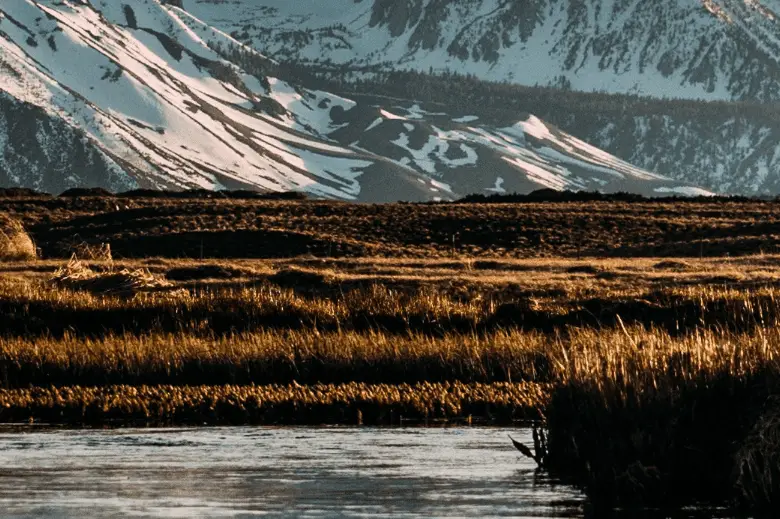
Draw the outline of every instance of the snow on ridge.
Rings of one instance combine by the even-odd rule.
[[[693,197],[700,196],[706,196],[704,197],[716,196],[716,194],[701,188],[685,186],[673,187],[662,186],[654,189],[654,193]]]
[[[14,98],[31,101],[73,127],[81,128],[107,155],[128,163],[141,186],[218,189],[233,186],[270,190],[300,190],[322,197],[350,200],[374,200],[392,196],[404,199],[456,198],[476,188],[489,192],[525,190],[539,185],[559,189],[620,189],[627,182],[646,193],[669,180],[635,167],[554,128],[533,116],[508,128],[494,128],[474,115],[455,118],[439,109],[431,110],[417,103],[394,100],[388,107],[356,101],[326,92],[305,89],[276,78],[255,78],[222,59],[209,45],[210,38],[229,37],[178,8],[152,0],[137,0],[130,9],[108,0],[80,3],[19,1],[0,5],[0,13],[6,12],[23,26],[0,22],[9,39],[0,39],[0,66],[7,61],[15,72],[0,75],[0,85]],[[380,175],[373,182],[375,192],[365,192],[363,175]],[[27,43],[33,33],[36,45]]]
[[[325,2],[281,2],[277,0],[231,0],[229,16],[222,5],[201,1],[188,3],[187,8],[194,16],[276,56],[303,61],[331,60],[334,64],[467,73],[483,79],[529,85],[564,86],[588,92],[602,91],[694,99],[719,100],[771,95],[778,76],[757,71],[744,78],[745,65],[754,60],[755,45],[768,60],[778,61],[776,15],[780,10],[775,0],[666,0],[618,2],[611,0],[588,0],[575,10],[565,8],[566,3],[541,0],[523,8],[518,2],[457,0],[446,2],[416,2],[421,13],[406,7],[407,2],[332,0]],[[762,88],[752,92],[753,83],[760,83]],[[691,74],[701,66],[701,74]]]
[[[251,106],[254,99],[227,83],[215,79],[201,60],[220,61],[219,57],[170,9],[153,0],[138,0],[128,12],[115,3],[99,2],[104,12],[95,11],[90,5],[19,2],[3,5],[0,9],[26,24],[35,25],[44,19],[49,39],[26,47],[29,29],[7,24],[13,44],[3,41],[3,56],[10,54],[26,68],[26,79],[17,81],[13,92],[21,94],[27,85],[39,84],[38,104],[79,124],[80,112],[94,119],[95,127],[85,127],[92,138],[117,155],[126,155],[127,147],[141,151],[132,161],[151,175],[151,171],[136,162],[141,155],[163,171],[171,186],[217,188],[222,185],[216,173],[240,183],[266,189],[301,189],[336,198],[354,198],[359,192],[354,175],[372,162],[348,159],[354,151],[318,140],[317,136],[338,129],[316,103],[324,102],[347,109],[355,104],[337,96],[321,95],[312,107],[276,82],[271,99],[295,104],[294,120],[286,121],[292,132],[280,131],[280,126],[253,114],[243,115],[237,108]],[[280,144],[269,157],[253,136],[269,135]],[[157,33],[172,39],[179,47],[173,47]],[[325,151],[329,156],[318,156],[307,149]],[[284,140],[295,146],[281,145]],[[306,129],[315,133],[306,137]]]
[[[468,123],[477,121],[479,118],[478,116],[468,115],[452,119],[453,122],[460,123]]]

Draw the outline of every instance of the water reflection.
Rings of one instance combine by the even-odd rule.
[[[280,517],[581,517],[581,494],[567,487],[553,485],[511,447],[505,429],[207,428],[187,429],[52,431],[1,431],[0,439],[0,507],[8,517],[254,517],[262,515]],[[513,429],[512,434],[528,442],[528,434]]]

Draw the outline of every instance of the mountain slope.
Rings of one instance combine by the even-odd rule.
[[[697,185],[718,193],[744,195],[771,195],[780,192],[780,105],[750,102],[710,102],[690,100],[664,100],[617,94],[588,93],[487,82],[465,77],[437,76],[412,72],[395,72],[376,79],[347,83],[337,80],[320,82],[322,88],[338,90],[353,98],[360,92],[389,96],[419,99],[433,111],[450,110],[480,116],[480,120],[498,128],[514,124],[518,113],[532,112],[541,119],[585,140],[593,145],[642,168]]]
[[[471,192],[528,191],[542,186],[574,189],[629,190],[651,195],[669,193],[705,193],[688,183],[673,181],[630,165],[521,112],[512,124],[496,127],[464,114],[429,113],[414,104],[374,99],[351,100],[321,91],[303,89],[266,75],[251,76],[218,55],[214,48],[238,50],[272,66],[272,62],[182,9],[153,0],[138,0],[122,4],[109,0],[72,2],[17,0],[0,4],[0,83],[7,114],[34,110],[36,132],[29,131],[22,148],[11,138],[20,116],[7,116],[0,142],[14,160],[3,166],[8,183],[56,191],[72,185],[97,185],[117,189],[135,186],[166,188],[245,188],[272,191],[296,190],[327,198],[373,201],[451,199]],[[84,171],[58,174],[66,163]],[[44,158],[56,152],[57,160]]]
[[[185,0],[185,7],[200,19],[279,59],[309,62],[333,62],[352,68],[373,65],[386,69],[447,70],[474,74],[483,79],[526,85],[551,85],[586,91],[603,91],[686,98],[780,100],[780,3],[776,0],[433,0],[344,0],[284,2],[277,0]]]
[[[661,0],[652,2],[601,0],[510,2],[499,0],[473,2],[468,0],[384,2],[380,0],[287,3],[274,0],[232,0],[228,5],[206,0],[188,0],[187,8],[256,48],[310,64],[308,68],[327,72],[337,85],[347,76],[351,84],[343,88],[447,104],[497,126],[511,124],[504,115],[528,111],[574,136],[644,169],[723,194],[772,195],[780,192],[780,117],[776,105],[780,85],[778,60],[780,56],[780,3],[776,0]],[[437,79],[396,71],[400,69],[447,69],[489,80],[507,80],[511,83],[487,83],[446,75]],[[566,91],[527,90],[513,84],[564,86]],[[699,98],[703,101],[670,102],[671,98]],[[613,99],[587,90],[617,93]],[[636,92],[652,97],[637,100]],[[355,79],[366,83],[355,88]]]
[[[0,179],[0,186],[25,186],[40,190],[60,192],[77,185],[105,185],[120,189],[129,189],[136,186],[134,180],[83,133],[57,118],[51,117],[39,107],[20,102],[4,93],[0,93]]]

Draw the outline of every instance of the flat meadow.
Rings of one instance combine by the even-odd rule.
[[[120,426],[130,424],[350,424],[354,425],[519,424],[535,426],[535,445],[521,446],[543,469],[585,489],[595,506],[675,506],[712,501],[760,514],[776,508],[780,494],[780,392],[780,221],[774,201],[622,201],[365,205],[329,202],[134,195],[51,197],[28,193],[0,198],[6,252],[0,270],[0,422],[58,423],[73,426]]]

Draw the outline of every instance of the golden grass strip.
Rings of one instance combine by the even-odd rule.
[[[0,422],[12,423],[25,422],[60,423],[89,425],[104,424],[119,421],[123,424],[134,422],[164,424],[279,424],[283,423],[400,424],[404,419],[422,421],[429,420],[478,419],[495,423],[510,423],[515,420],[538,417],[538,411],[547,401],[547,387],[532,383],[468,384],[458,383],[399,385],[349,383],[336,385],[200,386],[128,386],[41,388],[0,390]]]
[[[191,291],[176,289],[134,294],[129,297],[67,290],[42,284],[0,283],[0,335],[62,335],[67,332],[93,336],[113,333],[186,332],[196,334],[229,334],[266,328],[335,330],[344,329],[363,331],[376,329],[397,334],[420,332],[431,334],[484,332],[512,328],[532,329],[549,333],[572,326],[616,327],[621,319],[627,325],[640,324],[681,333],[704,327],[742,331],[780,324],[780,289],[772,287],[739,290],[726,288],[677,288],[626,297],[622,293],[586,300],[516,298],[505,302],[499,297],[462,300],[430,287],[409,292],[375,285],[341,293],[322,295],[302,295],[292,290],[266,284],[218,290]]]
[[[441,337],[413,333],[401,336],[373,331],[362,333],[347,331],[322,333],[315,330],[266,330],[224,337],[203,337],[186,334],[152,334],[145,336],[124,335],[93,339],[70,336],[62,338],[0,338],[0,384],[6,387],[130,384],[241,384],[341,382],[362,381],[376,383],[411,383],[429,381],[499,382],[517,380],[546,380],[550,378],[548,354],[554,350],[552,341],[537,333],[498,332],[487,335],[465,334],[447,334]]]
[[[204,336],[188,334],[109,335],[98,340],[71,335],[60,338],[0,338],[0,385],[8,387],[84,385],[153,384],[198,385],[202,384],[339,383],[358,381],[374,383],[403,383],[456,381],[489,383],[527,380],[561,384],[582,383],[619,396],[627,386],[644,390],[672,389],[689,381],[702,381],[725,374],[738,378],[769,369],[780,371],[780,327],[760,328],[743,334],[717,330],[701,330],[678,336],[661,329],[632,326],[617,329],[569,328],[555,335],[515,329],[478,334],[447,333],[441,336],[418,333],[396,334],[373,331],[264,330],[227,336]]]

